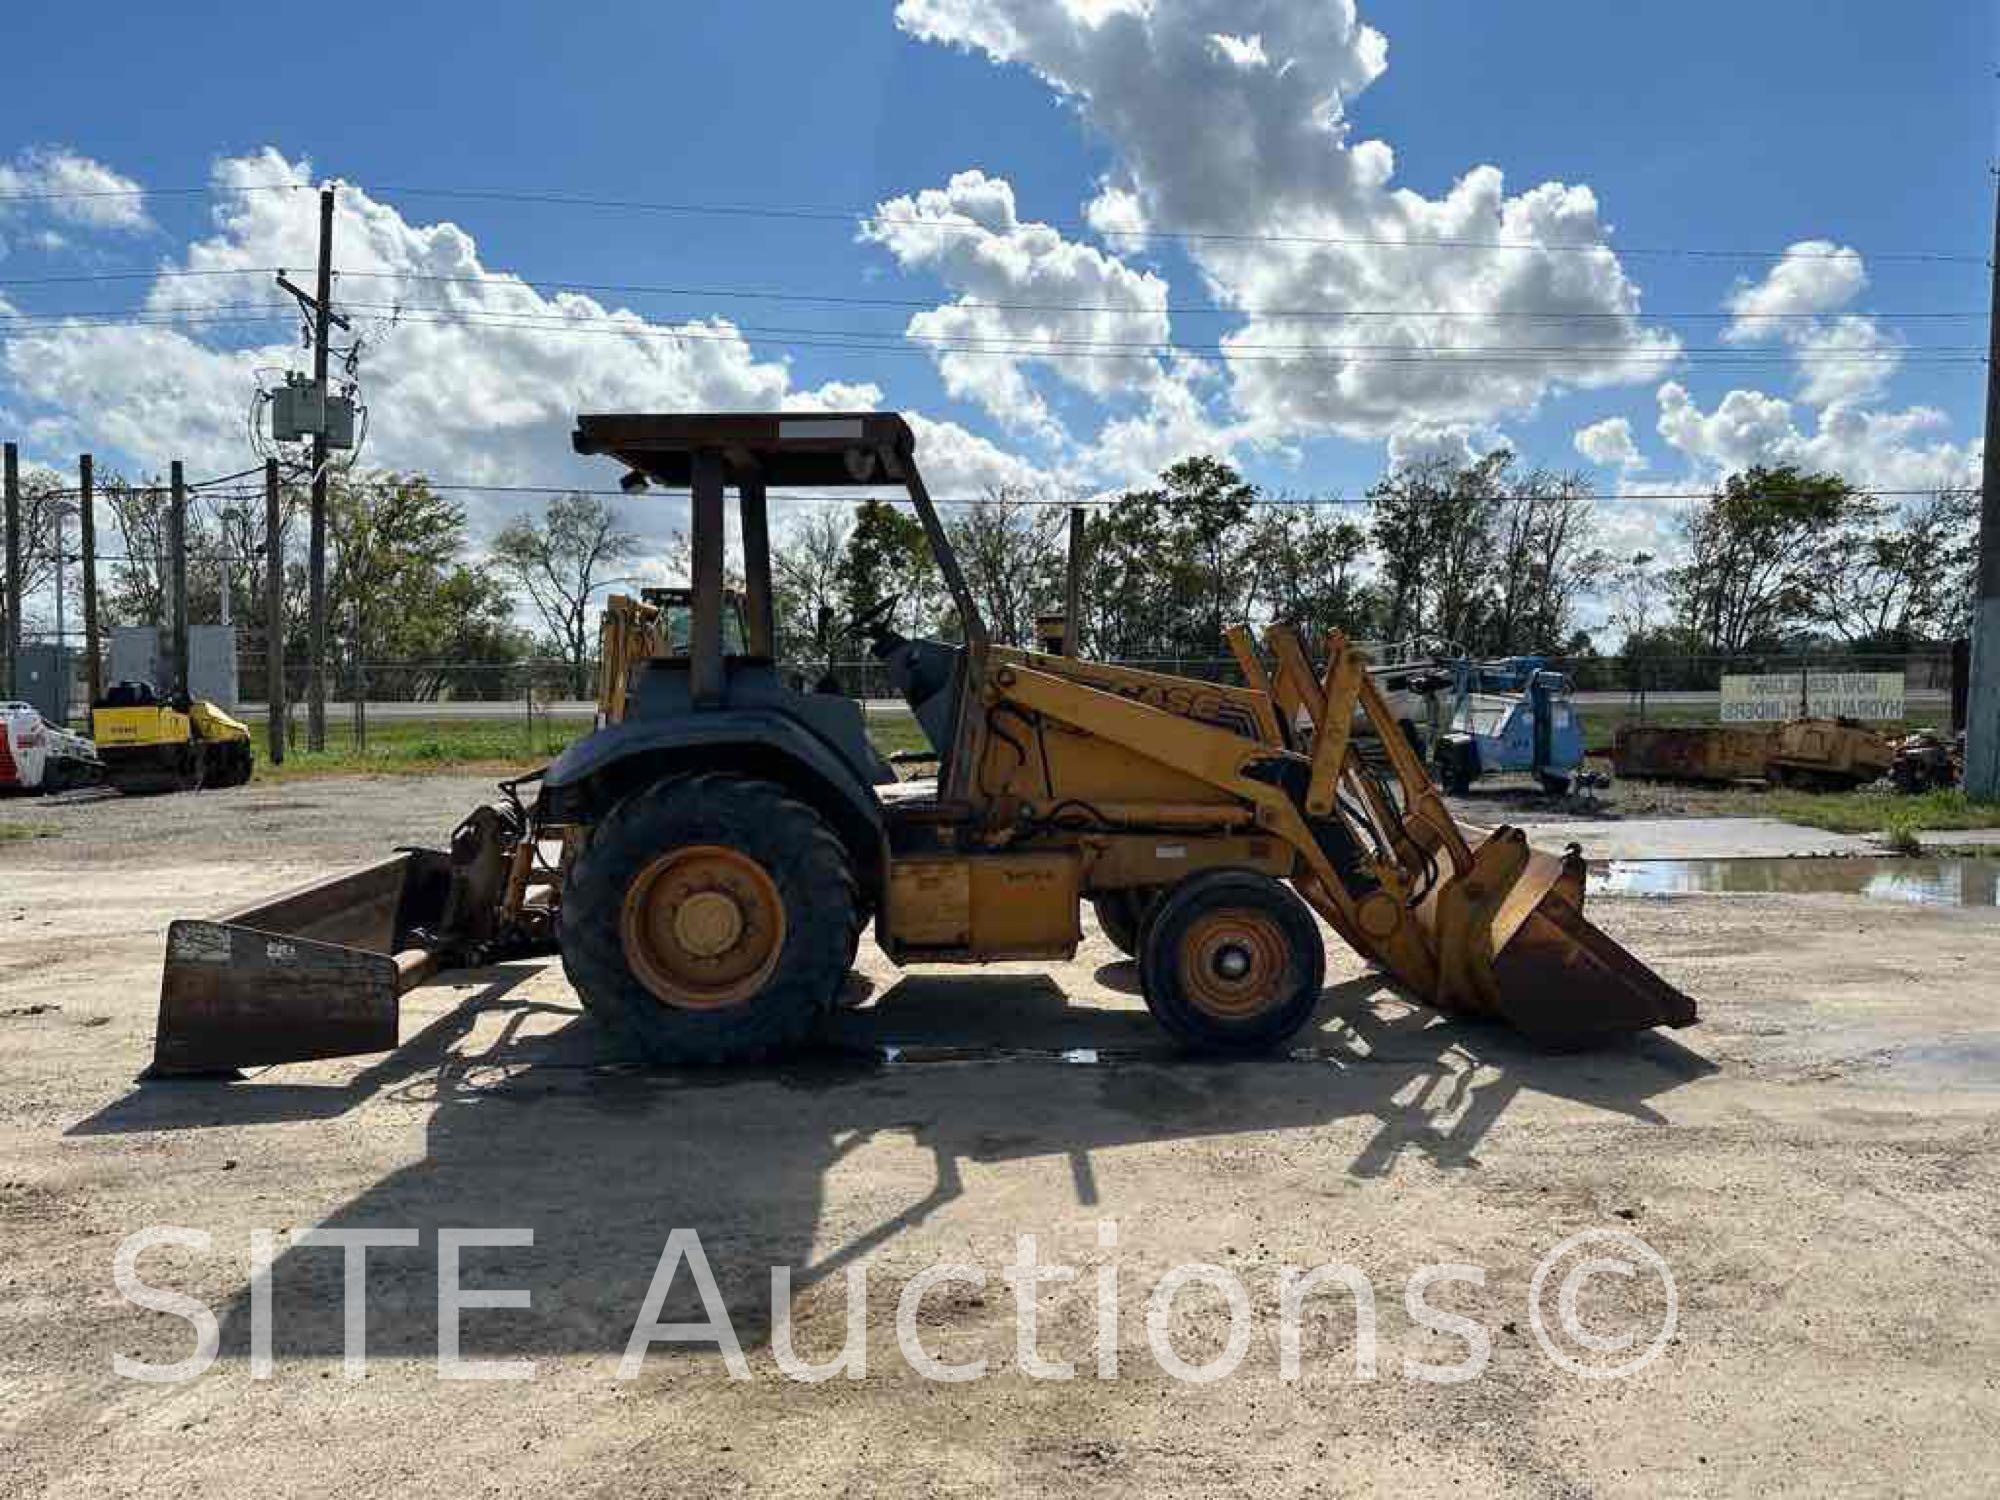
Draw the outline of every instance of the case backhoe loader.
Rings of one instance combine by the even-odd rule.
[[[832,1010],[865,927],[900,965],[1070,958],[1080,944],[1080,904],[1091,901],[1109,938],[1137,958],[1146,1005],[1188,1048],[1234,1054],[1276,1047],[1308,1021],[1320,1001],[1325,961],[1320,919],[1418,999],[1454,1015],[1492,1017],[1555,1046],[1695,1019],[1694,1004],[1585,920],[1582,859],[1537,852],[1511,827],[1469,843],[1371,682],[1360,653],[1334,635],[1315,663],[1294,631],[1272,627],[1261,651],[1240,626],[1228,636],[1245,685],[1222,686],[993,644],[919,473],[910,428],[897,414],[582,416],[573,445],[624,465],[630,488],[654,484],[692,491],[692,576],[682,646],[667,603],[614,599],[603,623],[599,728],[461,825],[447,851],[410,853],[214,921],[176,921],[169,937],[154,1071],[181,1074],[395,1047],[398,993],[440,968],[554,949],[587,1009],[655,1062],[726,1062],[758,1057],[806,1040]],[[909,704],[940,759],[935,783],[899,783],[869,742],[858,702],[786,686],[774,661],[766,486],[900,488],[914,507],[956,611],[959,641],[908,640],[891,628],[889,600],[852,620]],[[725,639],[724,502],[738,491],[744,552],[740,642]],[[1372,724],[1387,761],[1355,746],[1357,716]]]

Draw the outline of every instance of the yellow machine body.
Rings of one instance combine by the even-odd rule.
[[[1499,827],[1474,845],[1459,827],[1368,676],[1364,657],[1336,634],[1317,668],[1293,631],[1277,625],[1266,634],[1267,663],[1240,628],[1230,638],[1249,687],[1222,686],[1022,650],[991,646],[960,721],[955,774],[920,811],[925,833],[921,854],[901,851],[897,803],[890,802],[891,895],[882,938],[893,958],[971,962],[1072,953],[1077,939],[1075,899],[1119,891],[1161,891],[1198,869],[1246,868],[1289,880],[1340,936],[1418,998],[1452,1014],[1498,1018],[1548,1042],[1579,1043],[1616,1032],[1693,1021],[1694,1005],[1583,918],[1584,870],[1580,855],[1534,851],[1518,829]],[[1074,887],[1008,880],[1006,856],[1058,860],[1075,869]],[[1358,719],[1373,724],[1387,773],[1365,762],[1351,730]],[[960,819],[938,830],[939,812]]]
[[[131,704],[101,703],[92,709],[92,737],[97,743],[106,781],[120,790],[133,794],[240,785],[250,780],[254,763],[249,727],[210,701],[197,699],[180,708],[170,703]]]
[[[1544,1044],[1571,1045],[1695,1019],[1695,1004],[1586,919],[1582,855],[1538,852],[1511,826],[1474,837],[1459,826],[1375,684],[1363,654],[1335,632],[1312,650],[1290,626],[1226,632],[1240,684],[1199,681],[993,643],[914,462],[914,436],[899,416],[617,415],[581,419],[577,451],[614,454],[645,481],[693,487],[692,587],[611,599],[601,624],[599,730],[460,825],[448,854],[410,855],[214,923],[178,924],[169,944],[156,1067],[173,1073],[364,1050],[392,1031],[396,992],[439,967],[559,949],[581,998],[657,1061],[740,1061],[803,1040],[836,1005],[865,924],[899,964],[1069,958],[1079,947],[1086,899],[1110,940],[1138,958],[1141,994],[1167,1030],[1191,1046],[1275,1046],[1311,1019],[1323,996],[1322,922],[1414,999],[1454,1016],[1500,1020]],[[897,782],[867,739],[863,705],[839,694],[784,686],[777,673],[765,485],[903,484],[954,603],[959,641],[909,641],[885,625],[894,601],[877,599],[853,620],[910,704],[940,767],[935,782]],[[745,569],[741,595],[724,587],[724,478],[739,489]]]
[[[110,748],[186,745],[193,737],[192,716],[164,705],[139,707],[99,707],[92,711],[92,736],[102,750]]]

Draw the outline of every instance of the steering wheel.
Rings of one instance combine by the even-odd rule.
[[[848,631],[853,635],[876,636],[884,633],[889,619],[893,616],[898,600],[892,595],[865,607],[849,619]]]

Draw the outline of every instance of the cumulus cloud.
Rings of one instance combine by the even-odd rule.
[[[1629,420],[1620,416],[1605,419],[1578,430],[1573,437],[1573,444],[1577,452],[1593,463],[1603,467],[1624,470],[1636,470],[1645,468],[1647,461],[1636,445]]]
[[[1659,435],[1694,464],[1699,477],[1710,478],[1756,465],[1790,464],[1837,473],[1864,487],[1904,491],[1975,485],[1983,449],[1981,443],[1956,444],[1941,436],[1949,424],[1945,412],[1923,405],[1893,411],[1874,407],[1899,366],[1901,342],[1869,316],[1844,311],[1869,283],[1860,253],[1821,238],[1793,244],[1761,279],[1738,281],[1723,304],[1734,316],[1723,337],[1735,343],[1777,342],[1791,349],[1797,365],[1797,403],[1761,390],[1733,388],[1706,411],[1682,383],[1670,380],[1657,389]]]
[[[1210,294],[1244,318],[1222,341],[1232,399],[1247,432],[1282,441],[1319,433],[1382,438],[1415,422],[1480,423],[1530,408],[1553,391],[1660,379],[1679,348],[1671,334],[1642,325],[1638,290],[1617,261],[1590,188],[1549,182],[1510,197],[1497,167],[1472,167],[1438,200],[1392,186],[1394,155],[1384,142],[1352,139],[1346,107],[1388,65],[1386,40],[1358,18],[1352,0],[900,0],[896,19],[908,34],[1032,69],[1111,144],[1116,165],[1086,213],[1099,231],[1154,227],[1180,232]],[[1288,316],[1298,309],[1392,310],[1406,316],[1352,320]],[[1412,244],[1421,240],[1565,247],[1561,252]],[[1585,346],[1492,358],[1494,343]],[[1540,322],[1478,314],[1553,314]]]
[[[1393,469],[1412,464],[1442,460],[1459,465],[1468,465],[1499,449],[1514,446],[1496,429],[1460,422],[1413,422],[1396,429],[1390,433],[1387,444],[1388,465]]]
[[[0,200],[0,213],[35,214],[87,229],[138,232],[152,228],[139,183],[89,157],[60,146],[37,146],[21,151],[9,162],[0,162],[0,199],[29,200],[9,203]]]
[[[946,186],[884,201],[863,228],[862,239],[885,246],[903,268],[933,271],[959,296],[909,319],[908,336],[932,347],[947,389],[957,398],[974,400],[1006,426],[1059,443],[1066,435],[1042,396],[1026,377],[1025,367],[1040,363],[1062,381],[1100,400],[1149,383],[1160,367],[1146,352],[1170,339],[1166,282],[1043,224],[1020,220],[1011,183],[976,170],[955,174]]]
[[[335,295],[365,342],[359,370],[371,418],[365,462],[476,483],[603,482],[603,466],[572,456],[568,437],[575,413],[588,410],[827,410],[879,406],[883,393],[871,384],[840,382],[801,387],[784,361],[759,355],[730,321],[715,316],[666,325],[574,293],[546,294],[487,263],[470,233],[449,222],[418,224],[351,184],[338,195],[336,237],[342,274]],[[120,450],[147,471],[179,456],[197,473],[236,470],[249,461],[244,425],[254,387],[304,363],[292,327],[248,343],[216,329],[202,314],[215,303],[273,296],[263,267],[290,266],[298,276],[314,262],[316,237],[309,164],[268,151],[216,164],[217,185],[293,183],[302,191],[217,195],[214,231],[164,268],[245,273],[243,281],[219,275],[155,280],[146,303],[155,323],[97,327],[64,319],[0,336],[0,378],[60,446]],[[966,493],[1027,467],[949,423],[924,423],[926,476],[940,497]],[[475,504],[475,520],[490,520],[500,506]]]
[[[1845,306],[1867,286],[1866,267],[1858,251],[1826,240],[1806,240],[1791,245],[1763,278],[1755,281],[1740,279],[1725,301],[1726,308],[1737,316],[1724,336],[1736,340],[1772,336],[1783,331],[1777,320],[1830,312]]]
[[[1954,444],[1935,435],[1949,424],[1945,413],[1930,407],[1913,407],[1898,411],[1868,411],[1845,403],[1825,407],[1803,426],[1789,401],[1758,391],[1735,388],[1706,413],[1681,383],[1669,381],[1658,389],[1658,432],[1665,441],[1709,475],[1721,475],[1754,466],[1787,464],[1836,473],[1865,488],[1908,490],[1956,488],[1977,484],[1982,450],[1980,443]]]
[[[1823,239],[1793,243],[1761,280],[1740,280],[1725,300],[1725,308],[1735,315],[1722,337],[1732,343],[1778,342],[1789,346],[1795,358],[1800,399],[1814,406],[1861,402],[1881,395],[1900,366],[1900,341],[1866,316],[1840,312],[1868,285],[1864,260],[1856,250]]]

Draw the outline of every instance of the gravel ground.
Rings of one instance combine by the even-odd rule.
[[[635,1071],[578,1011],[556,965],[520,964],[452,977],[405,1000],[402,1049],[389,1056],[267,1070],[244,1083],[142,1086],[166,919],[207,912],[407,842],[438,843],[487,786],[471,778],[310,781],[180,798],[6,807],[57,836],[0,845],[0,1429],[8,1494],[375,1494],[1245,1494],[1746,1495],[1982,1492],[2000,1447],[2000,1141],[2000,931],[1995,914],[1783,895],[1593,900],[1596,919],[1703,1004],[1700,1027],[1582,1056],[1547,1056],[1406,1006],[1337,946],[1308,1048],[1292,1060],[1223,1066],[1177,1062],[1159,1046],[1127,963],[1094,932],[1072,964],[898,973],[865,944],[842,1056],[720,1076]],[[1677,1329],[1650,1365],[1621,1379],[1585,1379],[1543,1352],[1528,1305],[1537,1262],[1567,1236],[1599,1228],[1642,1236],[1674,1279]],[[1226,1267],[1249,1291],[1242,1363],[1208,1385],[1170,1379],[1148,1340],[1147,1295],[1174,1265]],[[697,1229],[751,1376],[734,1381],[714,1349],[656,1345],[629,1382],[616,1368],[671,1230]],[[268,1376],[253,1363],[252,1231],[413,1226],[419,1246],[370,1253],[366,1378],[343,1377],[341,1255],[289,1245],[273,1267]],[[464,1356],[533,1362],[526,1384],[438,1378],[440,1230],[532,1225],[533,1246],[466,1251],[467,1285],[529,1289],[531,1307],[465,1312]],[[119,1242],[148,1224],[204,1230],[209,1246],[147,1250],[140,1273],[217,1311],[221,1357],[194,1381],[151,1385],[115,1373],[114,1356],[172,1362],[193,1345],[185,1320],[126,1302],[112,1282]],[[1339,1259],[1373,1285],[1378,1353],[1362,1379],[1347,1292],[1313,1294],[1293,1380],[1280,1362],[1278,1273]],[[866,1378],[805,1385],[780,1375],[768,1267],[793,1269],[790,1337],[802,1358],[829,1359],[842,1340],[850,1269],[866,1275]],[[1664,1315],[1664,1287],[1650,1274],[1581,1280],[1576,1311],[1593,1338],[1637,1335],[1624,1352],[1557,1346],[1602,1364],[1642,1351]],[[1078,1277],[1040,1289],[1040,1352],[1075,1365],[1071,1381],[1034,1379],[1018,1357],[1016,1295],[1001,1275],[1024,1232]],[[896,1303],[915,1275],[941,1260],[983,1268],[986,1284],[943,1283],[923,1300],[917,1329],[936,1358],[988,1361],[983,1379],[921,1380],[897,1349]],[[1404,1300],[1414,1272],[1436,1262],[1482,1268],[1423,1295],[1477,1324],[1491,1351],[1475,1379],[1440,1385],[1411,1372],[1468,1358],[1469,1336],[1418,1320]],[[1228,1304],[1200,1283],[1175,1298],[1164,1331],[1191,1364],[1227,1348]],[[1116,1379],[1099,1371],[1099,1269],[1117,1288]],[[662,1318],[701,1317],[683,1269]],[[1548,1324],[1567,1270],[1543,1283]]]

